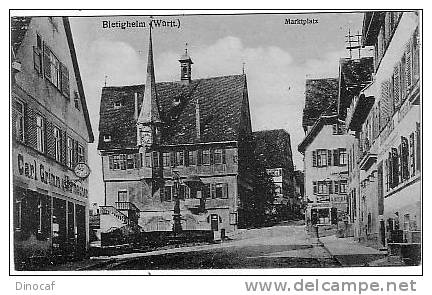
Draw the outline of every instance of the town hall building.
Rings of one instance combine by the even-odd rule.
[[[102,158],[104,187],[104,203],[101,207],[101,230],[105,231],[130,225],[144,232],[161,231],[172,231],[174,224],[173,219],[174,207],[179,206],[181,224],[182,230],[208,230],[230,232],[237,230],[241,195],[252,188],[245,166],[248,148],[252,139],[251,123],[246,78],[245,74],[197,79],[192,79],[192,60],[187,51],[180,58],[180,81],[156,83],[153,59],[152,37],[150,27],[146,84],[117,87],[103,87],[101,99],[98,149]],[[193,187],[187,186],[187,179],[196,179],[201,184]]]

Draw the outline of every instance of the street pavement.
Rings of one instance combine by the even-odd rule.
[[[218,243],[184,246],[173,246],[147,252],[138,252],[106,257],[96,257],[83,261],[53,267],[44,270],[146,270],[217,269],[294,268],[325,268],[360,266],[389,266],[404,265],[396,261],[390,260],[381,252],[375,249],[361,245],[352,238],[337,238],[334,234],[318,238],[309,235],[304,225],[296,225],[288,224],[256,229],[240,230],[229,236],[229,240]]]
[[[339,267],[340,265],[328,252],[316,238],[310,238],[303,225],[280,225],[267,228],[240,230],[234,235],[230,236],[230,240],[214,244],[175,248],[142,253],[133,253],[118,255],[114,257],[101,257],[93,260],[94,264],[80,269],[83,270],[156,270],[179,269],[209,269],[258,268],[306,268],[329,267]]]

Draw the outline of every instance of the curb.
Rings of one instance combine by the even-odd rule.
[[[93,268],[102,267],[111,264],[118,261],[116,260],[118,259],[112,258],[105,261],[97,262],[91,265],[89,265],[77,268],[75,271],[81,271],[92,270]]]

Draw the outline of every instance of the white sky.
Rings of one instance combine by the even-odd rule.
[[[302,169],[302,156],[297,150],[297,146],[304,136],[301,124],[304,101],[304,87],[306,78],[316,78],[337,77],[339,58],[347,56],[345,40],[349,28],[352,32],[361,31],[363,13],[324,13],[322,14],[288,14],[181,16],[154,17],[163,20],[180,19],[181,28],[155,28],[153,36],[153,43],[156,81],[171,81],[179,79],[180,73],[178,58],[183,53],[186,41],[193,61],[192,78],[201,78],[234,74],[241,74],[244,61],[246,70],[253,130],[284,128],[290,133],[295,166]],[[123,30],[119,28],[102,29],[102,20],[119,21],[149,21],[148,16],[90,17],[70,18],[81,74],[93,129],[97,142],[98,132],[100,95],[106,75],[108,86],[143,84],[145,80],[147,58],[148,30],[143,28],[131,28]],[[103,203],[103,187],[100,157],[96,151],[96,142],[89,147],[89,163],[92,168],[90,179],[90,202]],[[317,19],[319,24],[303,25],[284,25],[286,18],[292,19],[301,18]]]

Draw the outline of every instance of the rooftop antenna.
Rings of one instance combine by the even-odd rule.
[[[242,73],[244,76],[245,72],[245,64],[247,63],[243,62],[242,65]]]
[[[107,80],[108,76],[106,74],[105,76],[104,79],[105,77],[104,83],[105,88],[107,85]]]
[[[360,60],[361,56],[361,36],[362,36],[358,31],[357,34],[351,35],[351,33],[350,28],[348,33],[349,34],[345,36],[346,38],[346,43],[349,45],[345,48],[349,50],[350,58],[350,59],[354,58],[352,56],[352,51],[356,49],[358,49],[358,57]]]
[[[185,46],[185,55],[189,54],[188,53],[188,45],[189,45],[186,41]]]

